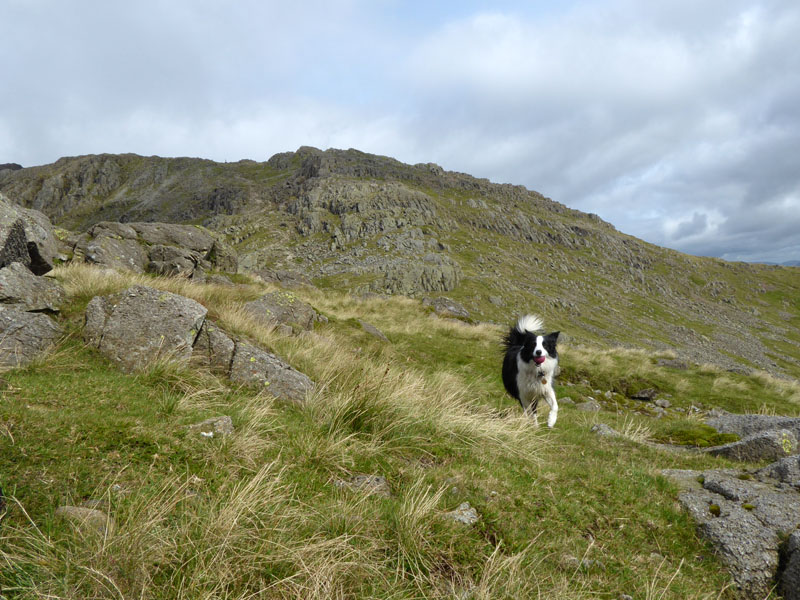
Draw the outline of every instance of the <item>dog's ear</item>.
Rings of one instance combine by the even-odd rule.
[[[560,331],[556,331],[546,335],[545,337],[549,339],[552,339],[553,342],[556,342],[560,333]]]

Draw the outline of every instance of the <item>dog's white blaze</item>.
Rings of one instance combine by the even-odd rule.
[[[526,331],[535,332],[543,328],[543,321],[538,315],[526,315],[519,318],[516,325],[517,330],[524,333]]]

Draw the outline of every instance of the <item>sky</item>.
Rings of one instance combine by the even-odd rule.
[[[47,164],[63,156],[104,153],[202,157],[220,161],[259,160],[306,145],[322,148],[354,148],[411,163],[429,162],[496,182],[524,185],[570,207],[597,214],[624,233],[688,253],[734,260],[781,262],[800,259],[800,4],[795,0],[667,0],[521,1],[283,0],[0,0],[0,163]]]

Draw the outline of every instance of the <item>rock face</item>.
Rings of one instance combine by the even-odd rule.
[[[216,269],[235,273],[238,267],[236,256],[230,248],[202,227],[161,223],[133,223],[99,222],[73,241],[73,252],[76,259],[112,268],[125,269],[140,273],[145,272],[202,279],[205,271]]]
[[[743,598],[753,599],[766,597],[777,580],[785,598],[800,599],[800,587],[796,586],[800,572],[800,551],[797,528],[800,523],[800,500],[794,472],[796,457],[783,459],[753,474],[729,470],[690,471],[686,470],[665,470],[663,474],[677,481],[682,489],[679,499],[698,524],[699,532],[709,540],[731,572],[733,578]]]
[[[57,282],[44,277],[37,277],[20,262],[15,262],[0,269],[0,305],[11,307],[30,312],[42,312],[57,313],[65,298],[64,290]]]
[[[39,211],[23,208],[13,203],[0,193],[0,268],[7,266],[18,261],[37,275],[41,275],[51,270],[58,251],[58,243],[55,237],[52,226],[48,218]]]
[[[179,295],[143,286],[134,286],[124,291],[110,296],[93,298],[87,306],[84,333],[85,342],[98,349],[127,372],[134,372],[145,367],[155,359],[164,358],[186,363],[192,358],[197,364],[209,367],[227,376],[236,383],[267,391],[276,397],[297,402],[303,401],[314,387],[312,380],[289,365],[277,356],[248,342],[234,339],[212,322],[206,319],[207,310],[197,302]]]
[[[207,311],[203,306],[193,300],[174,294],[143,286],[134,286],[112,297],[94,297],[87,307],[85,333],[85,341],[98,349],[127,372],[139,370],[155,359],[165,357],[185,362],[191,357],[193,347],[205,319]]]

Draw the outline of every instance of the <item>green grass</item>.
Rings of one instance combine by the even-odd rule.
[[[702,468],[730,465],[723,458],[665,452],[639,442],[647,438],[700,445],[708,433],[690,416],[655,420],[639,415],[643,403],[625,397],[642,386],[656,388],[680,408],[697,406],[798,413],[797,389],[765,375],[755,379],[700,366],[681,371],[656,366],[657,356],[637,351],[602,352],[593,347],[564,345],[559,393],[579,401],[599,390],[617,392],[600,413],[589,415],[564,405],[556,429],[533,429],[503,390],[498,376],[500,327],[443,321],[409,299],[357,298],[336,292],[307,289],[294,292],[330,319],[302,337],[279,337],[242,319],[236,307],[268,288],[254,284],[230,289],[157,278],[148,282],[201,300],[220,324],[274,348],[317,381],[318,389],[306,405],[283,404],[267,395],[239,389],[196,367],[159,363],[134,376],[121,373],[81,341],[82,307],[94,293],[116,291],[140,279],[69,268],[57,271],[72,294],[73,306],[60,317],[69,335],[50,356],[29,367],[4,373],[0,396],[0,480],[10,508],[0,527],[0,595],[15,598],[615,598],[621,593],[650,598],[726,598],[729,579],[676,501],[677,489],[659,474],[661,468]],[[109,538],[92,537],[54,517],[56,506],[104,499],[118,528]],[[356,473],[383,475],[392,489],[391,497],[369,496],[334,483]],[[192,434],[188,425],[218,414],[230,414],[237,430],[231,437],[207,439]],[[479,523],[467,528],[444,517],[464,501],[480,513]],[[598,438],[588,429],[601,420],[624,434],[619,439]],[[355,319],[371,322],[390,338],[389,345],[364,332]],[[572,557],[599,561],[587,570],[570,566]]]

